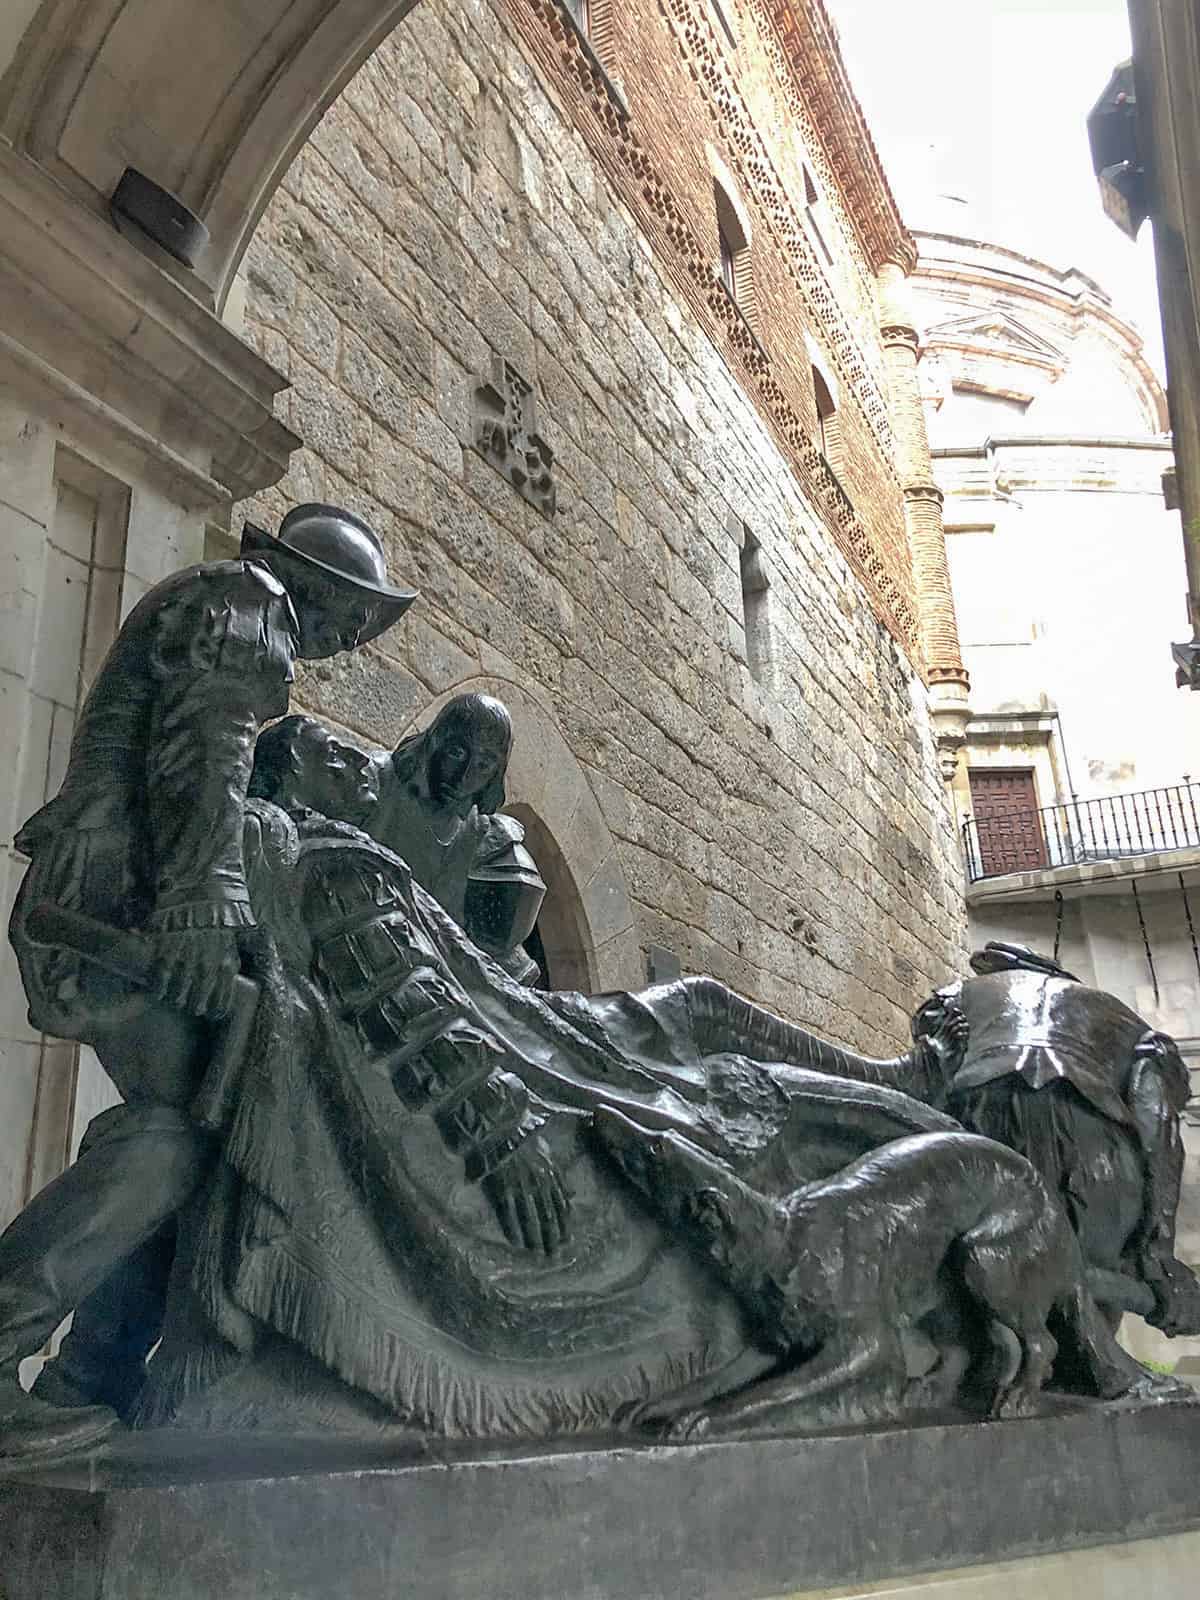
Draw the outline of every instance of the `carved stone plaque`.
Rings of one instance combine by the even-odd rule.
[[[530,504],[547,517],[553,515],[556,508],[556,486],[552,475],[553,453],[537,429],[536,398],[532,385],[503,357],[494,357],[490,378],[480,384],[474,395],[474,443],[479,452],[495,466]]]

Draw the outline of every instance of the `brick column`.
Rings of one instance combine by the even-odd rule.
[[[933,479],[932,463],[918,381],[919,338],[914,326],[905,271],[899,263],[889,262],[878,273],[878,297],[897,461],[904,497],[905,521],[914,574],[925,675],[929,688],[931,712],[943,773],[948,782],[954,779],[969,717],[969,677],[962,661],[945,545],[942,510],[943,495]]]

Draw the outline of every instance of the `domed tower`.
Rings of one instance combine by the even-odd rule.
[[[1077,269],[1060,270],[1015,251],[942,232],[917,233],[921,257],[912,288],[923,323],[922,367],[931,440],[935,447],[955,447],[980,434],[1053,440],[1062,447],[1086,436],[1164,444],[1168,424],[1165,394],[1144,353],[1141,335],[1117,313],[1102,287]],[[960,220],[969,220],[970,211],[959,204]]]
[[[1076,269],[1061,270],[1013,250],[946,233],[918,233],[920,263],[912,284],[922,336],[920,375],[936,479],[945,497],[948,556],[962,648],[973,685],[973,719],[968,729],[968,761],[958,780],[959,814],[975,816],[999,782],[990,774],[1027,769],[1020,786],[1032,808],[1181,784],[1200,729],[1200,708],[1176,692],[1161,671],[1161,638],[1178,620],[1185,590],[1177,514],[1168,508],[1172,462],[1165,395],[1134,331],[1098,284]],[[1025,849],[1000,863],[1010,869],[1042,866],[1049,849],[1031,832]]]

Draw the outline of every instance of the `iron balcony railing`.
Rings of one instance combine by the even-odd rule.
[[[1176,786],[1069,802],[1049,807],[988,818],[969,818],[962,827],[968,882],[1013,873],[1121,859],[1153,853],[1200,848],[1200,781]]]

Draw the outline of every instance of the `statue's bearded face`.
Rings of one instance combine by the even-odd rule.
[[[429,766],[429,786],[432,797],[440,804],[449,807],[474,799],[499,775],[507,759],[509,742],[506,729],[490,719],[463,717],[450,717],[441,730]]]
[[[338,740],[323,727],[308,727],[292,749],[295,787],[305,806],[330,818],[357,824],[364,823],[378,802],[378,783],[369,758],[362,752]]]

